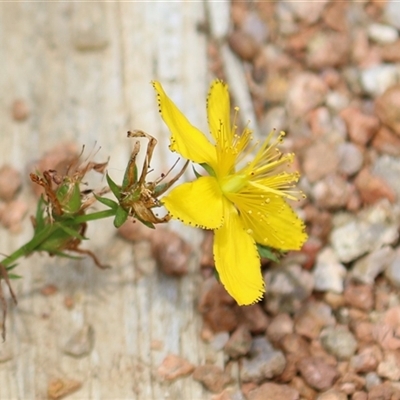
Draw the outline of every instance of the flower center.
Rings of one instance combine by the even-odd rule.
[[[223,193],[235,193],[239,192],[242,188],[246,186],[248,182],[248,178],[246,175],[242,174],[235,174],[233,175],[229,175],[225,177],[220,180],[220,186]]]

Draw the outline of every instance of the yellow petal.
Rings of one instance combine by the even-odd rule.
[[[158,105],[162,118],[168,127],[171,133],[171,142],[170,149],[179,153],[185,158],[197,163],[205,163],[214,166],[216,158],[215,148],[208,140],[201,131],[194,127],[166,94],[159,82],[153,80],[152,84],[157,93]]]
[[[240,211],[241,218],[246,229],[250,229],[255,240],[258,243],[283,250],[300,250],[307,238],[305,231],[305,227],[303,222],[281,196],[275,194],[265,195],[264,193],[257,196],[253,196],[242,194],[229,195],[230,200],[235,202]]]
[[[207,107],[208,119],[210,131],[216,143],[226,147],[230,146],[232,141],[232,134],[230,124],[230,98],[227,84],[219,80],[216,80],[211,84],[207,100]]]
[[[179,219],[186,224],[208,229],[215,229],[221,226],[223,222],[222,194],[219,186],[215,178],[207,176],[199,178],[193,182],[185,183],[175,188],[166,196],[161,200],[173,218]]]
[[[260,260],[254,240],[245,230],[241,222],[237,212],[233,205],[229,204],[225,206],[225,211],[224,215],[225,219],[223,226],[215,231],[214,246],[214,250],[215,264],[221,281],[224,286],[230,295],[236,300],[239,305],[248,305],[259,301],[262,297],[265,290],[264,281],[261,272]]]

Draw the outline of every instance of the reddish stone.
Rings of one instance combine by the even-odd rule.
[[[330,234],[332,227],[332,213],[326,211],[322,211],[318,209],[312,204],[308,204],[303,208],[304,214],[304,218],[307,223],[307,225],[310,229],[309,236],[314,237],[321,239],[322,243],[325,243]]]
[[[352,394],[351,400],[368,400],[368,394],[366,392],[362,391],[358,391]]]
[[[292,380],[290,384],[290,386],[296,389],[299,393],[302,399],[309,400],[315,400],[317,396],[317,392],[308,385],[306,383],[300,376],[295,376]]]
[[[400,137],[388,128],[385,126],[381,126],[374,138],[372,142],[372,146],[380,152],[388,154],[394,156],[400,156]]]
[[[8,202],[14,199],[21,186],[22,182],[21,174],[16,169],[9,165],[3,165],[0,169],[0,199]]]
[[[257,54],[258,54],[260,50],[260,46],[257,41],[253,37],[253,36],[241,30],[235,30],[228,36],[228,43],[231,48],[242,60],[247,61],[252,61]]]
[[[249,351],[251,347],[252,341],[252,337],[247,327],[241,324],[232,334],[229,339],[224,348],[225,353],[228,354],[231,358],[235,358],[246,355]]]
[[[214,365],[202,365],[197,367],[196,367],[193,373],[193,379],[202,383],[206,388],[212,392],[217,393],[222,391],[232,380],[230,376],[220,368]]]
[[[296,355],[292,354],[288,354],[285,356],[286,360],[286,364],[284,369],[282,373],[275,378],[279,382],[291,382],[294,377],[296,376],[297,372],[297,363],[299,359],[300,358]]]
[[[223,390],[221,393],[214,395],[211,397],[211,400],[234,400],[238,397],[237,396],[234,390],[230,388]]]
[[[363,113],[358,109],[354,107],[347,107],[340,112],[340,116],[342,117],[346,124],[350,138],[354,143],[364,146],[368,143],[377,132],[379,128],[379,121],[377,117],[372,115],[368,115]]]
[[[387,383],[383,383],[373,386],[369,391],[368,396],[368,400],[392,400],[393,389],[388,381]]]
[[[58,288],[56,285],[52,284],[47,284],[47,285],[40,289],[40,293],[44,296],[51,296],[57,293],[58,292]]]
[[[317,357],[307,357],[300,360],[297,365],[300,373],[303,378],[309,385],[317,390],[323,391],[328,389],[332,387],[335,381],[339,374],[336,368],[326,363],[321,359]]]
[[[235,302],[233,298],[228,294],[222,285],[213,278],[209,278],[208,280],[204,281],[199,301],[198,308],[208,326],[215,332],[232,332],[238,325],[238,317],[232,306]]]
[[[295,332],[305,337],[310,339],[314,339],[318,337],[320,332],[323,327],[334,324],[335,320],[332,315],[332,311],[330,307],[324,303],[315,301],[307,303],[303,306],[295,316],[295,322],[294,329],[295,327]]]
[[[387,89],[383,94],[376,98],[375,105],[375,111],[382,123],[390,128],[398,135],[400,135],[400,83]]]
[[[153,230],[150,238],[152,254],[161,269],[165,274],[173,276],[180,276],[185,275],[188,271],[188,264],[192,250],[190,245],[180,236],[176,233],[162,227],[161,229]]]
[[[366,285],[348,284],[345,288],[344,293],[344,297],[346,302],[349,306],[358,308],[366,311],[370,311],[374,305],[374,291],[372,285]]]
[[[290,82],[286,105],[287,111],[291,118],[304,118],[305,114],[314,108],[322,104],[325,100],[328,88],[324,81],[317,75],[309,72],[303,72],[295,76],[296,77]]]
[[[310,354],[309,347],[309,343],[301,336],[295,333],[293,333],[284,336],[281,341],[281,346],[283,350],[287,353],[296,355],[300,358],[309,356]]]
[[[369,345],[360,350],[357,354],[352,357],[350,361],[350,365],[353,370],[358,373],[365,373],[375,371],[379,363],[382,359],[382,353],[378,346],[374,345]]]
[[[269,322],[268,317],[259,303],[247,306],[237,307],[238,314],[240,314],[240,322],[246,325],[251,333],[257,334],[258,333],[263,333],[267,328]]]
[[[52,400],[57,400],[65,397],[74,392],[78,390],[82,387],[82,382],[75,380],[63,378],[56,378],[58,379],[53,379],[48,383],[47,392],[48,398]]]
[[[391,63],[395,63],[400,62],[400,40],[394,41],[396,42],[386,44],[381,47],[381,56],[383,61]]]
[[[335,2],[330,2],[323,12],[323,20],[327,26],[334,30],[341,32],[345,32],[348,28],[348,22],[346,12],[347,14],[348,3],[339,1],[341,2],[333,1]]]
[[[11,201],[5,204],[0,213],[0,223],[7,229],[12,233],[19,233],[22,229],[22,224],[21,226],[22,221],[28,210],[28,206],[24,201],[17,198],[17,199]]]
[[[30,114],[30,110],[26,101],[21,99],[18,99],[13,102],[12,107],[11,113],[14,120],[19,122],[24,121],[28,118]]]
[[[279,343],[280,341],[285,335],[293,333],[294,327],[294,323],[289,314],[282,313],[273,318],[267,328],[266,333],[268,337],[271,341],[275,343]]]
[[[358,341],[366,343],[370,343],[374,341],[373,334],[373,326],[371,322],[367,321],[353,321],[351,324],[351,328],[354,334]]]
[[[357,175],[354,181],[354,183],[360,194],[362,201],[366,204],[373,204],[382,199],[387,198],[390,202],[395,203],[396,195],[393,189],[381,178],[372,174],[368,168],[363,168]]]
[[[286,43],[286,49],[290,52],[300,52],[306,49],[307,45],[311,39],[318,31],[320,29],[319,26],[313,25],[315,26],[309,26],[305,27],[298,32],[294,34],[289,36]]]
[[[299,394],[297,390],[287,385],[280,385],[270,382],[268,382],[263,384],[249,393],[248,398],[250,400],[283,400],[281,399],[290,400],[299,400]]]
[[[305,149],[303,160],[303,167],[304,173],[309,181],[313,183],[318,181],[324,177],[333,173],[336,171],[339,163],[339,158],[334,146],[322,140],[320,140]]]
[[[303,246],[301,252],[306,255],[306,259],[303,265],[303,268],[309,270],[314,266],[317,254],[322,249],[323,245],[322,241],[318,238],[317,237],[309,236],[308,240],[306,242]]]
[[[337,32],[327,32],[319,31],[309,42],[307,46],[307,65],[311,68],[322,69],[330,67],[338,67],[347,63],[350,55],[350,44],[349,37],[345,34]]]
[[[158,367],[157,372],[160,377],[166,380],[172,380],[188,375],[194,371],[195,367],[185,359],[177,355],[169,354],[165,358],[160,366]]]

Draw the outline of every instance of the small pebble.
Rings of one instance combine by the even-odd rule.
[[[268,317],[262,308],[260,304],[257,303],[252,305],[247,306],[243,306],[239,308],[240,318],[240,322],[246,325],[252,334],[257,334],[265,332],[268,325],[269,321]]]
[[[301,359],[298,363],[298,367],[299,371],[305,382],[315,389],[321,391],[326,390],[332,387],[339,374],[335,367],[326,363],[321,359],[317,357],[308,357]]]
[[[364,285],[348,284],[345,289],[344,294],[344,298],[347,305],[351,307],[355,307],[365,311],[369,311],[373,308],[374,304],[374,289],[372,285]]]
[[[277,343],[282,339],[285,335],[293,333],[294,329],[294,323],[288,313],[282,313],[284,314],[279,314],[273,318],[267,328],[266,333],[268,337],[272,342]]]
[[[268,382],[261,385],[249,393],[248,399],[251,400],[299,400],[299,394],[297,390],[287,385],[280,385],[272,382]]]
[[[14,199],[22,184],[22,180],[21,175],[16,169],[9,165],[3,165],[0,169],[0,199],[4,201],[8,202]]]
[[[394,257],[390,263],[389,264],[385,271],[385,275],[392,285],[396,287],[400,287],[400,249],[397,249],[395,253]]]
[[[384,44],[389,43],[393,43],[398,39],[399,35],[398,31],[394,27],[387,25],[377,23],[373,23],[368,26],[368,35],[370,39],[378,43]]]
[[[30,110],[28,106],[26,101],[22,99],[18,99],[13,102],[12,107],[12,111],[11,111],[13,119],[20,122],[24,121],[28,118],[30,114]]]
[[[354,263],[351,269],[351,276],[356,280],[363,283],[370,285],[374,283],[376,277],[390,266],[392,261],[394,257],[394,253],[393,249],[389,246],[385,246],[381,248],[373,251],[369,254],[361,258]]]
[[[229,355],[232,358],[237,358],[246,355],[250,350],[252,343],[252,337],[247,327],[241,324],[233,333],[225,345],[224,349],[225,353]]]
[[[329,291],[337,293],[342,293],[344,288],[343,282],[347,272],[346,268],[339,261],[335,253],[331,248],[327,247],[318,254],[315,266],[313,272],[314,281],[316,290],[325,291]]]
[[[71,336],[71,338],[63,345],[62,349],[65,354],[78,358],[84,357],[89,355],[94,347],[95,333],[93,327],[89,325],[86,325]]]
[[[210,391],[214,393],[218,393],[222,391],[233,379],[227,373],[217,366],[205,364],[207,365],[202,365],[195,368],[193,374],[193,379],[201,383]]]
[[[397,84],[390,87],[381,95],[375,100],[375,111],[381,122],[387,126],[391,129],[398,135],[400,135],[400,113],[398,112],[400,105],[400,84]]]
[[[366,384],[365,385],[367,390],[369,391],[375,386],[380,385],[382,381],[381,379],[376,372],[372,371],[374,372],[370,372],[365,375]]]
[[[82,382],[75,380],[63,378],[56,378],[58,379],[53,379],[48,383],[47,392],[48,398],[52,400],[57,400],[62,398],[78,390],[82,387]]]
[[[4,204],[4,208],[3,206],[0,213],[0,221],[1,225],[10,231],[10,232],[15,234],[21,232],[22,228],[22,221],[26,214],[28,210],[28,206],[24,201],[17,198],[16,199]]]
[[[239,30],[235,30],[230,34],[228,38],[228,42],[231,48],[242,60],[247,61],[252,61],[260,51],[260,47],[259,45],[252,35],[244,31]]]
[[[364,158],[362,153],[359,148],[354,144],[350,142],[339,143],[337,149],[339,160],[338,169],[346,175],[351,176],[357,173],[361,168],[363,164]]]
[[[358,373],[364,373],[371,372],[375,371],[378,365],[382,358],[382,353],[378,346],[374,345],[371,345],[366,347],[361,350],[355,355],[351,357],[350,361],[350,365],[353,370]]]
[[[273,348],[273,347],[267,339],[263,337],[255,337],[252,344],[249,355],[249,358],[244,358],[241,365],[240,374],[241,380],[245,382],[251,381],[260,382],[266,379],[270,379],[281,374],[285,368],[286,362],[285,358],[282,352]]]
[[[347,400],[347,396],[346,394],[335,389],[331,389],[327,391],[318,395],[316,398],[316,400]]]
[[[323,346],[327,352],[335,356],[339,360],[348,360],[355,354],[358,344],[354,336],[346,327],[342,326],[337,326],[335,327],[328,327],[324,329],[321,333],[320,339]]]
[[[190,374],[194,371],[195,367],[189,362],[185,359],[177,355],[173,354],[170,354],[166,356],[157,370],[158,375],[163,379],[170,381],[174,380],[178,378],[186,376]]]
[[[305,337],[310,339],[314,339],[318,337],[322,329],[326,326],[335,324],[335,319],[332,314],[332,309],[326,304],[322,302],[309,302],[303,305],[303,307],[299,310],[295,316],[295,332]]]
[[[400,350],[386,350],[384,353],[383,360],[379,363],[376,373],[382,378],[386,378],[393,381],[400,381]]]

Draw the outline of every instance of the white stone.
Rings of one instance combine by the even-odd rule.
[[[376,23],[372,23],[368,28],[368,35],[370,39],[378,43],[384,44],[388,43],[392,43],[396,41],[399,36],[398,31],[394,27],[387,25]]]
[[[368,94],[374,97],[379,95],[383,93],[386,89],[395,84],[399,81],[400,73],[400,67],[393,64],[381,64],[379,65],[364,69],[360,71],[360,79],[363,90]]]
[[[343,284],[346,273],[346,269],[339,261],[337,257],[332,249],[328,247],[322,250],[317,257],[316,264],[313,271],[314,282],[314,286],[316,290],[325,291],[330,291],[338,293],[342,293],[344,288],[344,284]]]

